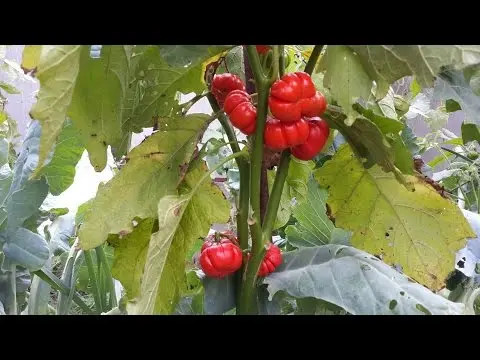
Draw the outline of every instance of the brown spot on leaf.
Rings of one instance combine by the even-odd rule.
[[[173,212],[174,214],[174,216],[179,216],[181,208],[181,206],[179,206],[175,208]]]

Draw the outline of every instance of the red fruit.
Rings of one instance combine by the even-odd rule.
[[[211,277],[222,278],[236,272],[242,265],[243,258],[241,249],[237,244],[236,238],[228,235],[216,234],[213,236],[209,236],[202,246],[201,253],[199,260],[200,266],[205,274]]]
[[[275,270],[282,262],[282,254],[280,249],[275,245],[271,244],[267,250],[258,272],[258,276],[264,277],[271,273],[275,271]]]
[[[234,90],[227,95],[224,104],[224,111],[229,116],[231,124],[247,135],[250,135],[254,133],[256,128],[256,122],[257,110],[254,104],[252,103],[250,95],[246,91],[238,90]]]
[[[268,45],[256,45],[256,49],[258,53],[263,55],[264,54],[268,53],[269,49],[270,51],[270,46]]]
[[[268,117],[265,125],[264,140],[265,145],[272,150],[279,151],[291,147],[302,144],[307,140],[310,129],[307,121],[301,119],[295,122],[282,122],[272,117]]]
[[[269,100],[269,108],[274,117],[281,121],[288,122],[293,122],[298,120],[303,116],[317,116],[322,114],[326,107],[326,101],[322,94],[316,91],[315,86],[309,74],[303,72],[287,73],[278,80],[271,86]]]
[[[291,148],[291,153],[297,158],[301,160],[311,160],[322,150],[326,143],[329,136],[330,129],[328,123],[317,116],[316,118],[309,119],[308,123],[310,128],[308,137],[305,143],[296,146]]]
[[[226,97],[231,91],[236,90],[245,90],[245,86],[241,78],[235,74],[227,73],[222,74],[214,75],[211,85],[211,91],[216,99],[219,106],[222,108]]]

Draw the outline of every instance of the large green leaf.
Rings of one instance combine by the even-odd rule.
[[[231,275],[220,279],[215,278],[205,277],[202,281],[204,289],[204,313],[207,315],[222,315],[235,307],[235,276]]]
[[[186,254],[197,239],[205,237],[208,233],[212,223],[226,223],[229,217],[229,204],[219,189],[204,177],[206,173],[206,167],[202,161],[198,161],[188,172],[179,190],[179,195],[167,195],[161,198],[158,204],[159,231],[152,235],[147,254],[141,285],[140,295],[126,306],[129,314],[169,314],[175,309],[185,277],[185,258]]]
[[[137,70],[136,77],[142,81],[145,87],[144,94],[135,109],[133,117],[134,127],[148,127],[153,125],[158,116],[168,116],[173,107],[177,103],[176,96],[178,91],[185,94],[192,92],[198,93],[205,89],[205,85],[203,81],[202,63],[214,55],[206,53],[204,56],[196,57],[189,66],[173,67],[169,66],[161,55],[159,46],[151,46],[145,50],[140,60]]]
[[[446,67],[450,66],[456,69],[462,69],[467,66],[480,63],[480,46],[476,45],[349,45],[349,48],[355,51],[371,79],[375,81],[377,85],[376,95],[378,99],[382,98],[386,95],[391,84],[405,76],[414,75],[419,84],[423,87],[432,87],[437,74],[441,72]]]
[[[417,283],[411,281],[407,277],[368,253],[348,246],[330,244],[328,245],[305,248],[285,253],[283,262],[276,271],[264,279],[271,297],[278,291],[286,291],[289,295],[299,298],[314,298],[324,300],[341,307],[353,315],[422,315],[426,314],[443,315],[456,315],[463,314],[464,304],[451,302],[443,297],[434,293]]]
[[[188,163],[194,151],[202,129],[206,126],[207,115],[195,114],[178,120],[186,125],[187,129],[177,129],[169,131],[158,131],[132,150],[128,155],[128,162],[116,176],[105,185],[100,185],[97,195],[84,217],[84,221],[78,233],[81,247],[85,249],[91,249],[103,243],[107,238],[108,234],[128,233],[133,230],[132,221],[137,217],[141,219],[157,217],[157,207],[159,199],[168,194],[175,194],[177,186],[181,179],[183,166]]]
[[[467,121],[480,125],[480,97],[474,92],[466,78],[463,71],[453,71],[445,71],[441,74],[436,82],[433,95],[433,100],[455,100],[460,105],[461,109],[465,112]]]
[[[79,136],[78,129],[75,128],[68,118],[65,122],[63,129],[57,141],[54,154],[52,160],[43,169],[41,173],[45,176],[49,185],[50,191],[53,195],[59,195],[69,187],[71,186],[74,180],[76,170],[76,166],[82,155],[85,148],[84,147]]]
[[[326,208],[327,191],[319,187],[318,183],[312,178],[308,183],[308,192],[305,201],[298,204],[293,207],[293,214],[298,223],[287,226],[285,230],[288,242],[295,247],[318,246],[333,242],[347,243],[350,236],[348,233],[341,229],[336,228],[327,215]]]
[[[326,69],[324,80],[324,86],[330,90],[330,94],[343,109],[350,123],[354,122],[356,114],[351,105],[360,99],[366,100],[369,98],[372,86],[372,82],[368,75],[365,71],[359,58],[352,50],[345,46],[341,45],[328,46],[325,55],[322,57],[320,67]]]
[[[68,113],[77,129],[88,152],[90,161],[96,171],[101,171],[105,168],[107,161],[107,146],[118,142],[122,137],[122,120],[123,102],[128,86],[129,66],[132,49],[131,45],[110,45],[102,47],[100,58],[90,58],[90,47],[83,46],[80,57],[80,69]]]
[[[353,246],[379,256],[390,265],[397,264],[403,268],[404,273],[431,289],[438,290],[443,286],[445,278],[454,267],[455,253],[464,246],[467,238],[476,236],[459,209],[454,203],[442,197],[420,177],[407,176],[408,181],[415,185],[415,191],[410,191],[400,185],[392,175],[384,172],[377,165],[366,170],[354,155],[349,147],[344,145],[335,156],[320,169],[316,171],[315,176],[321,185],[328,188],[329,195],[328,200],[337,226],[353,232],[351,242]]]
[[[131,233],[122,238],[118,238],[113,241],[109,241],[110,245],[115,246],[114,259],[112,269],[112,276],[121,282],[127,293],[128,298],[133,298],[139,295],[140,291],[140,283],[144,268],[145,260],[154,223],[153,219],[149,218],[142,221],[137,225]]]
[[[57,138],[61,132],[72,97],[79,69],[79,63],[82,46],[78,45],[42,45],[40,57],[38,64],[36,76],[40,82],[40,89],[37,97],[37,101],[32,108],[30,114],[33,119],[37,119],[41,123],[42,129],[42,133],[37,171],[44,166],[48,155],[55,143]]]
[[[17,228],[6,232],[2,235],[6,236],[7,240],[4,245],[2,250],[6,257],[12,262],[20,265],[31,271],[36,271],[42,268],[49,258],[50,253],[48,244],[43,237],[24,228]]]
[[[292,211],[292,207],[294,203],[299,203],[305,200],[307,193],[307,183],[310,176],[315,165],[312,161],[305,161],[299,160],[292,156],[290,162],[287,177],[283,189],[279,207],[274,225],[274,230],[283,227],[289,221]],[[269,190],[271,191],[275,177],[275,170],[268,171]]]

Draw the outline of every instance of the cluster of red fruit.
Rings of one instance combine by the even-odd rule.
[[[221,278],[233,274],[241,268],[243,261],[243,255],[242,251],[238,245],[238,240],[232,232],[228,231],[221,233],[216,233],[208,236],[202,246],[199,260],[202,271],[209,277]],[[279,248],[275,244],[270,244],[265,254],[258,272],[258,276],[265,277],[276,269],[282,262],[282,254]],[[246,258],[247,262],[250,256],[250,254]]]
[[[273,151],[280,151],[289,148],[294,156],[302,160],[311,160],[320,152],[327,142],[330,130],[327,122],[318,117],[326,111],[327,103],[325,97],[317,90],[309,74],[303,72],[287,73],[271,85],[268,102],[270,113],[267,117],[264,133],[264,144]],[[237,75],[229,73],[219,74],[212,79],[211,90],[219,105],[230,118],[230,122],[244,134],[249,135],[254,133],[256,129],[257,108],[253,103],[251,97],[246,91],[244,83]]]

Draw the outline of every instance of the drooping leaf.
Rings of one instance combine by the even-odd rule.
[[[324,77],[324,86],[330,90],[330,94],[343,109],[350,124],[354,121],[357,114],[351,105],[360,99],[365,100],[369,98],[372,86],[372,82],[368,75],[365,71],[359,58],[353,51],[346,46],[340,45],[327,46],[326,54],[321,59],[320,68],[327,68]]]
[[[409,191],[398,183],[392,175],[384,172],[377,166],[366,170],[355,157],[348,146],[343,146],[332,159],[315,172],[315,176],[321,185],[328,188],[328,201],[337,226],[353,232],[352,245],[373,254],[382,256],[384,261],[389,265],[397,264],[403,268],[403,272],[429,288],[437,290],[443,286],[444,280],[453,267],[455,252],[465,245],[465,239],[473,236],[473,232],[458,208],[453,202],[443,198],[429,185],[423,182],[423,179],[412,176],[406,176],[409,182],[415,185],[415,191]]]
[[[159,231],[153,234],[149,244],[143,276],[142,277],[140,295],[129,303],[127,308],[129,314],[169,314],[174,310],[179,298],[181,286],[184,282],[185,272],[185,257],[190,248],[199,237],[205,237],[209,230],[212,223],[226,223],[229,217],[229,204],[219,189],[207,180],[203,180],[207,173],[203,161],[197,161],[187,173],[179,189],[179,195],[166,195],[161,198],[158,204]]]
[[[135,227],[133,231],[122,238],[117,238],[114,243],[110,242],[114,247],[114,259],[112,269],[112,275],[115,279],[119,280],[126,291],[128,298],[133,298],[139,295],[140,291],[140,283],[144,268],[145,260],[154,223],[154,219],[149,218],[142,221]]]
[[[35,70],[39,64],[42,49],[42,45],[25,45],[22,56],[22,59],[21,66],[23,70],[29,72]]]
[[[293,214],[297,222],[295,225],[288,225],[285,230],[288,242],[295,247],[317,246],[330,243],[334,240],[332,236],[335,230],[335,226],[328,217],[326,211],[326,207],[327,191],[319,187],[318,183],[313,178],[308,181],[308,192],[305,201],[294,206],[293,209]],[[348,242],[349,234],[341,229],[336,229],[335,240],[342,240],[340,234],[344,235],[343,240]]]
[[[305,248],[285,253],[283,262],[276,271],[264,279],[264,283],[268,285],[270,296],[281,290],[297,298],[314,298],[324,300],[336,305],[355,315],[422,315],[426,314],[443,315],[461,315],[465,308],[463,304],[451,302],[443,297],[434,293],[417,283],[409,281],[407,277],[370,254],[355,248],[341,245],[330,244],[322,246]]]
[[[376,81],[377,87],[376,95],[378,99],[383,98],[387,93],[390,85],[396,81],[406,76],[414,75],[417,82],[423,87],[432,87],[436,76],[446,67],[452,67],[456,69],[462,69],[468,66],[480,63],[480,46],[473,45],[361,45],[349,45],[348,47],[355,52],[372,80]]]
[[[462,123],[461,129],[462,139],[463,139],[463,143],[466,144],[473,141],[476,141],[480,143],[480,133],[478,125],[470,123]]]
[[[41,269],[49,258],[49,250],[48,245],[44,238],[24,228],[17,228],[6,233],[7,240],[3,247],[3,251],[6,257],[12,262],[20,265],[31,271],[35,271]]]
[[[40,82],[40,89],[37,97],[37,101],[33,106],[30,113],[32,118],[38,120],[41,124],[42,130],[37,171],[45,165],[45,161],[62,129],[66,116],[67,110],[71,101],[76,80],[79,70],[80,55],[82,46],[78,45],[42,45],[41,50],[40,58],[38,63],[36,76]]]
[[[70,120],[66,119],[63,129],[58,139],[52,159],[43,169],[41,173],[44,174],[49,185],[50,192],[54,195],[59,195],[69,187],[73,183],[76,170],[76,166],[82,155],[85,148],[84,147],[79,137],[78,131],[73,125]]]
[[[188,66],[195,62],[211,57],[229,49],[232,46],[204,45],[159,45],[161,55],[170,66],[175,67],[181,67]]]
[[[207,277],[202,279],[205,293],[204,304],[205,315],[222,315],[235,307],[235,285],[234,276],[232,275],[220,279]]]
[[[78,131],[83,142],[89,154],[90,162],[96,171],[101,171],[105,168],[107,161],[107,146],[118,142],[122,137],[122,121],[123,101],[128,87],[129,65],[132,49],[132,45],[107,45],[102,47],[102,54],[100,58],[92,58],[90,54],[90,46],[83,46],[80,56],[80,69],[68,113]]]
[[[107,238],[108,234],[129,233],[133,228],[132,221],[137,217],[141,219],[157,217],[157,207],[159,199],[165,195],[174,193],[183,173],[182,168],[190,159],[195,149],[201,130],[205,125],[206,115],[194,114],[179,120],[187,124],[190,129],[194,126],[195,130],[179,129],[170,131],[159,131],[152,135],[128,154],[128,162],[116,176],[104,185],[100,185],[96,197],[85,215],[83,224],[78,233],[82,249],[91,249],[103,243]]]
[[[205,89],[205,85],[203,82],[202,63],[213,55],[208,53],[205,56],[199,57],[188,66],[174,67],[169,66],[163,58],[159,46],[150,46],[145,51],[138,66],[136,77],[146,83],[144,93],[135,109],[133,119],[136,127],[148,127],[153,125],[158,117],[170,116],[170,111],[177,102],[176,97],[178,91],[185,94],[192,92],[198,93]]]

